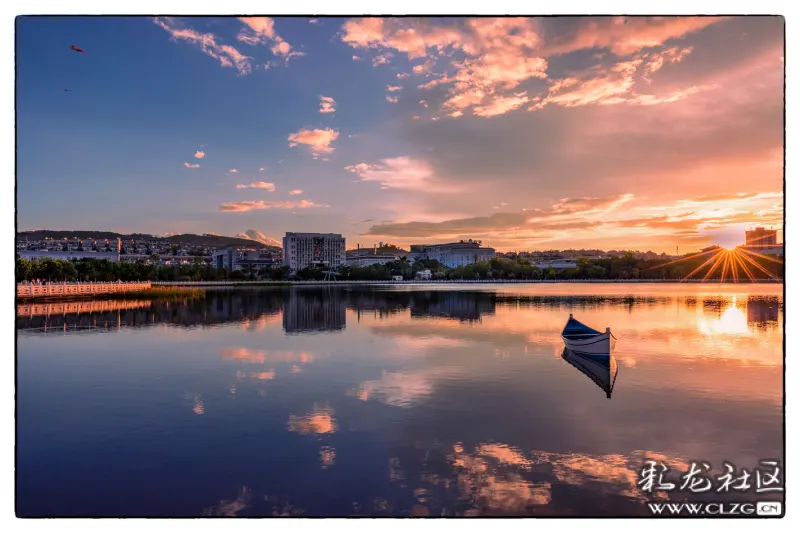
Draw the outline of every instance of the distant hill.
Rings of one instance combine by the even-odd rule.
[[[168,237],[158,237],[148,234],[138,233],[126,234],[104,231],[93,231],[41,230],[36,230],[17,233],[17,240],[31,240],[36,241],[48,238],[56,240],[76,238],[80,239],[111,240],[119,238],[123,240],[139,239],[162,240],[173,244],[182,243],[197,246],[225,247],[230,246],[246,246],[256,248],[268,248],[275,249],[279,247],[268,246],[260,242],[244,238],[222,236],[206,234],[202,235],[188,234],[172,235]]]

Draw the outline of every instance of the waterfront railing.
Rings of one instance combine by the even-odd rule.
[[[37,284],[33,283],[17,283],[17,298],[32,298],[62,296],[86,296],[137,291],[145,290],[151,288],[152,282],[147,281],[143,282],[108,282],[52,283]]]

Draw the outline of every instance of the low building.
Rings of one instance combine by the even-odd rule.
[[[100,260],[119,261],[119,254],[115,252],[69,251],[33,250],[20,250],[16,252],[21,258],[31,260],[38,260],[47,258],[59,260],[74,260],[89,259]]]
[[[215,251],[212,255],[211,263],[214,268],[232,271],[237,270],[249,270],[256,271],[265,265],[274,263],[274,261],[260,258],[258,250],[254,248],[236,247],[230,247]]]
[[[422,259],[433,259],[449,268],[468,265],[483,261],[487,261],[495,257],[495,250],[491,248],[481,248],[481,242],[470,239],[452,243],[411,245],[409,256],[409,260],[416,261]]]
[[[534,263],[533,267],[534,266],[542,270],[547,270],[551,269],[558,270],[564,270],[566,269],[577,268],[577,263],[572,261],[560,260],[555,261]]]
[[[416,279],[423,280],[428,280],[432,279],[432,274],[430,270],[431,269],[423,269],[425,270],[421,270],[416,273]]]
[[[380,265],[399,260],[400,258],[398,255],[390,254],[358,253],[354,253],[354,254],[346,258],[346,265],[352,267],[362,267],[374,265]]]

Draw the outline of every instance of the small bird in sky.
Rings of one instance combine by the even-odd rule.
[[[65,89],[67,88],[63,89],[65,92],[72,92],[72,90],[70,89]]]
[[[72,45],[71,48],[71,50],[81,53],[87,53],[82,49],[78,48],[74,45]]]

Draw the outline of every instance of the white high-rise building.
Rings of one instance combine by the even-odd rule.
[[[337,268],[345,264],[346,257],[345,252],[345,240],[340,234],[324,233],[303,233],[287,232],[283,240],[283,265],[289,267],[292,272],[314,265],[326,268]]]

